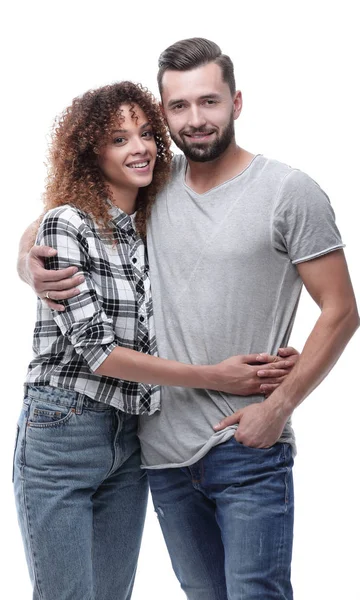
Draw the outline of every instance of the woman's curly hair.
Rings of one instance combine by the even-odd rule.
[[[90,214],[103,232],[109,234],[112,230],[109,200],[113,197],[99,166],[97,153],[100,147],[109,141],[114,124],[122,120],[120,106],[126,104],[132,109],[137,105],[142,109],[153,129],[157,150],[157,156],[151,185],[138,189],[136,223],[139,232],[144,238],[146,234],[146,222],[156,195],[168,178],[171,164],[170,138],[160,109],[154,97],[146,88],[128,81],[124,81],[89,91],[73,100],[72,104],[55,121],[49,155],[49,166],[47,182],[44,195],[45,210],[67,204],[71,204]]]

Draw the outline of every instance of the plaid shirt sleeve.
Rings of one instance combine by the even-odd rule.
[[[63,312],[52,311],[53,317],[62,334],[66,336],[78,355],[82,356],[91,371],[95,371],[109,355],[116,346],[112,319],[107,316],[103,310],[100,298],[90,274],[90,262],[89,245],[94,236],[78,212],[69,207],[61,207],[50,211],[46,214],[39,230],[37,241],[38,245],[46,245],[57,249],[57,255],[46,260],[46,269],[60,269],[75,265],[78,269],[78,274],[85,276],[85,281],[79,286],[80,294],[73,298],[63,301],[65,308]]]

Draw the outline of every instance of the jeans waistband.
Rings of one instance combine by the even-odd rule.
[[[94,400],[83,394],[72,390],[68,390],[51,386],[40,386],[25,384],[25,401],[27,396],[32,399],[36,399],[49,402],[70,408],[75,408],[76,414],[81,414],[83,408],[88,408],[92,410],[104,411],[105,410],[117,410],[110,405]]]

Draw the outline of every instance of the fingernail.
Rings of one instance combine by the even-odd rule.
[[[85,277],[84,276],[80,276],[79,281],[79,283],[81,283],[85,281]]]
[[[257,375],[260,376],[264,375],[267,373],[263,370],[259,370],[258,372],[257,370]]]
[[[218,429],[220,426],[220,424],[217,424],[213,426],[213,429]]]
[[[52,256],[56,254],[57,252],[56,250],[52,248],[52,249],[49,250],[49,256]]]

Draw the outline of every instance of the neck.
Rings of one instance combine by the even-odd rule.
[[[219,185],[241,173],[250,163],[254,155],[241,148],[233,141],[222,155],[214,160],[201,163],[188,160],[188,167],[186,175],[186,184],[198,193],[203,193]]]
[[[137,189],[132,190],[132,189],[127,190],[123,188],[118,188],[114,185],[110,184],[111,195],[112,203],[124,212],[128,214],[134,213],[136,209],[136,202],[138,191]]]

